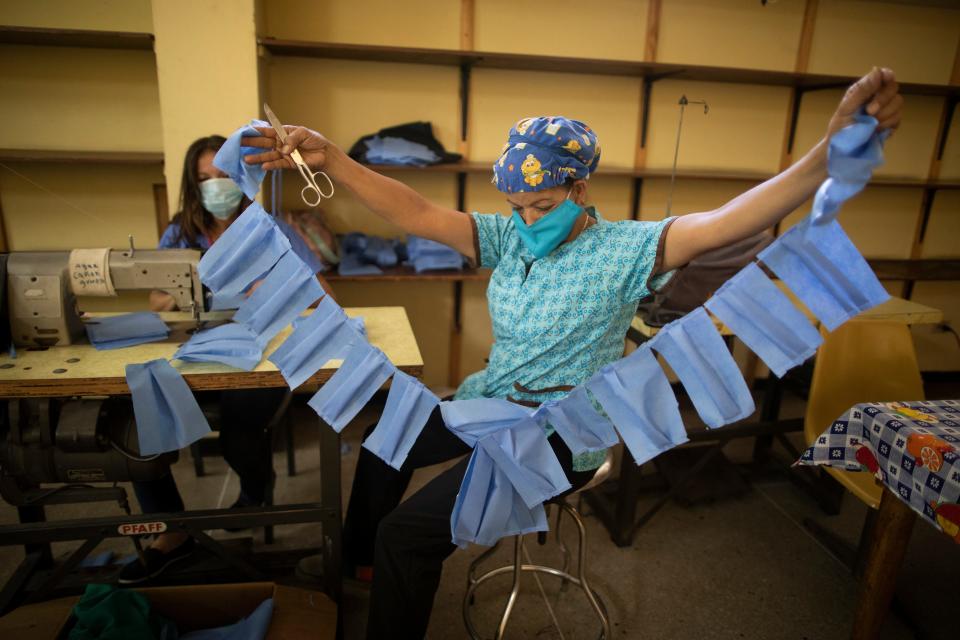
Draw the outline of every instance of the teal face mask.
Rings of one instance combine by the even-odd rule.
[[[204,208],[217,218],[223,220],[230,218],[236,211],[244,193],[230,178],[210,178],[200,183],[201,201]]]
[[[545,257],[560,245],[569,235],[577,218],[582,214],[583,208],[568,198],[555,208],[531,225],[527,225],[517,211],[513,211],[512,217],[516,229],[525,247],[538,259]]]

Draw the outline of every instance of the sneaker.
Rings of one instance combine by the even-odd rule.
[[[323,581],[324,573],[324,560],[322,554],[315,554],[301,559],[297,564],[295,574],[301,580],[319,583]],[[373,567],[368,565],[358,565],[353,567],[344,564],[342,568],[345,581],[353,581],[368,586],[373,583]]]
[[[118,576],[117,583],[123,585],[131,585],[143,583],[158,576],[174,563],[191,555],[195,547],[195,541],[191,538],[171,551],[165,553],[155,548],[149,547],[144,550],[143,556],[146,564],[142,564],[139,557],[126,564],[121,570]]]

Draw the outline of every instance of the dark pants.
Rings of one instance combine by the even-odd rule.
[[[450,519],[456,497],[469,460],[468,456],[439,475],[401,504],[401,499],[409,483],[414,469],[443,462],[468,453],[472,450],[444,426],[439,410],[435,410],[400,471],[396,471],[365,449],[361,449],[343,531],[344,562],[347,569],[361,565],[373,565],[373,581],[367,630],[367,638],[421,638],[425,635],[444,560],[457,548],[452,544]],[[572,454],[555,433],[549,440],[574,490],[592,479],[593,473],[572,471]]]
[[[286,392],[285,388],[226,390],[214,394],[218,397],[221,428],[219,434],[219,440],[223,457],[239,477],[242,499],[252,504],[264,502],[272,479],[271,435],[266,428],[280,405]],[[150,481],[133,482],[134,490],[143,513],[170,513],[184,511],[184,505],[171,472],[163,477]]]

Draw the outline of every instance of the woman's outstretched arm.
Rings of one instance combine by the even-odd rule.
[[[802,158],[786,170],[712,211],[688,214],[680,217],[670,226],[665,242],[663,272],[682,266],[704,252],[734,243],[773,226],[814,194],[827,175],[827,146],[830,136],[851,123],[858,110],[865,106],[868,114],[878,119],[878,129],[895,129],[900,121],[903,103],[894,74],[891,70],[876,68],[848,88],[828,126],[826,136]]]

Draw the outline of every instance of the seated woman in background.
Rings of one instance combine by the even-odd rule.
[[[181,184],[180,209],[160,239],[159,249],[188,248],[207,250],[250,203],[235,183],[213,165],[213,158],[226,139],[221,136],[210,136],[193,141],[186,153]],[[221,429],[219,439],[223,456],[240,479],[240,492],[232,507],[263,506],[271,496],[275,476],[272,466],[270,434],[265,430],[284,399],[286,388],[226,390],[210,394],[218,400]],[[123,568],[118,580],[122,584],[137,584],[157,576],[172,563],[190,555],[194,547],[193,539],[182,533],[167,532],[159,535],[145,551],[146,565],[135,559]],[[184,511],[184,504],[173,476],[170,472],[162,479],[132,483],[143,513],[171,513]],[[292,227],[278,219],[277,224],[290,241],[292,249],[316,272],[323,266]],[[150,296],[150,308],[155,311],[176,311],[175,298],[162,291],[153,291]],[[318,274],[318,279],[326,292],[332,292],[325,280]]]

